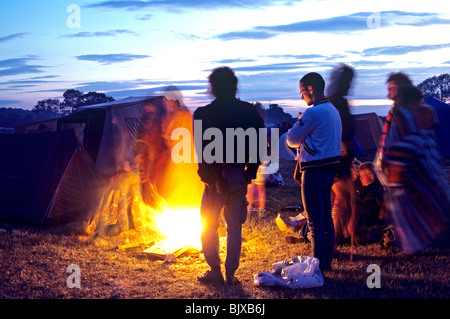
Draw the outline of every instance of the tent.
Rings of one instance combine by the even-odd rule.
[[[170,140],[173,129],[185,127],[192,131],[192,115],[181,103],[163,96],[153,97],[131,97],[116,101],[82,107],[72,114],[45,123],[48,128],[49,133],[40,133],[37,128],[41,123],[33,123],[16,128],[16,134],[2,146],[4,151],[17,144],[16,157],[39,158],[40,164],[24,162],[20,165],[37,168],[41,166],[45,168],[40,177],[40,183],[52,185],[62,179],[67,179],[63,172],[57,173],[60,167],[69,172],[77,167],[67,168],[67,153],[71,152],[65,148],[76,142],[85,162],[89,163],[92,174],[84,170],[88,176],[97,174],[103,186],[91,212],[94,217],[96,209],[106,203],[110,203],[110,195],[119,194],[120,189],[130,186],[136,187],[135,178],[122,180],[121,177],[132,175],[138,179],[137,183],[145,203],[153,205],[160,197],[174,204],[176,200],[181,204],[199,204],[204,185],[198,176],[196,162],[175,164],[171,159],[172,144],[179,142]],[[21,180],[15,186],[16,198],[21,198],[27,204],[16,214],[13,209],[1,214],[0,217],[30,217],[38,225],[45,219],[54,216],[52,210],[55,205],[51,199],[46,200],[38,198],[41,194],[28,198],[23,194],[36,185],[26,186],[33,181]],[[22,147],[31,148],[33,140],[56,134],[60,151],[51,148],[50,153],[59,153],[53,158],[42,158],[38,150],[40,145],[47,144],[38,140],[31,156],[21,151],[21,144],[28,145]],[[64,192],[58,199],[62,202],[71,200],[72,194]],[[25,176],[31,174],[32,170],[18,174],[5,172],[5,176]],[[0,167],[5,167],[15,160],[5,157]],[[16,200],[8,202],[6,195],[0,204],[15,205]],[[72,208],[62,206],[59,214],[66,216],[65,209],[68,213]],[[85,196],[91,197],[89,188],[81,188],[80,192],[86,189]],[[1,186],[0,191],[9,183],[5,180]],[[33,202],[43,201],[34,209]],[[53,194],[56,186],[50,187],[49,193]],[[107,206],[104,211],[113,212]],[[48,151],[42,146],[43,153]],[[17,134],[19,133],[36,133],[34,134]],[[64,143],[64,138],[70,139]],[[50,170],[53,165],[55,171]],[[83,181],[82,175],[79,179]]]
[[[72,130],[56,132],[51,132],[36,134],[0,134],[0,219],[36,225],[40,226],[47,221],[54,221],[65,222],[81,220],[98,204],[98,192],[101,187],[96,175],[94,164],[84,147],[80,145]]]
[[[355,137],[361,148],[365,152],[372,152],[377,150],[383,129],[383,123],[381,119],[377,114],[373,112],[374,113],[355,114],[353,115],[354,123],[354,133]]]
[[[141,129],[145,126],[145,121],[152,120],[157,120],[163,117],[165,112],[164,105],[166,98],[163,96],[148,96],[146,97],[130,97],[115,101],[81,107],[74,113],[64,117],[23,125],[15,128],[15,133],[36,133],[39,125],[44,124],[48,127],[49,131],[58,131],[70,129],[74,130],[76,135],[94,161],[99,174],[112,175],[123,169],[124,162],[133,162],[135,158],[135,144]],[[153,110],[148,110],[150,106]]]
[[[424,100],[428,105],[434,109],[438,119],[439,124],[436,128],[436,140],[440,153],[445,156],[450,156],[450,144],[449,140],[450,134],[450,105],[447,104],[433,97],[429,97]]]
[[[150,204],[154,200],[152,187],[155,186],[159,195],[171,202],[176,201],[197,203],[201,198],[204,186],[197,174],[198,165],[194,163],[180,163],[175,165],[171,158],[172,146],[178,142],[171,139],[171,134],[175,128],[185,128],[192,132],[192,115],[189,111],[179,100],[173,99],[169,96],[131,97],[111,102],[82,107],[75,113],[58,120],[58,130],[73,128],[94,161],[97,171],[103,176],[112,177],[129,169],[139,170],[142,193],[145,203]]]

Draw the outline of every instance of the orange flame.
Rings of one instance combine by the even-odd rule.
[[[200,247],[201,224],[200,219],[200,205],[204,187],[197,173],[198,165],[193,161],[186,163],[175,163],[171,158],[171,151],[174,145],[179,142],[171,139],[172,131],[177,128],[184,128],[193,133],[193,119],[191,113],[185,108],[180,108],[178,101],[164,99],[163,108],[148,104],[144,108],[142,131],[138,132],[135,150],[135,165],[125,162],[124,169],[113,177],[110,184],[105,190],[103,198],[91,223],[90,228],[97,228],[98,231],[109,225],[119,225],[122,232],[134,229],[139,233],[139,241],[148,241],[155,234],[175,241],[180,244]],[[192,150],[194,143],[191,139]]]
[[[141,227],[148,227],[167,238],[181,244],[190,244],[195,247],[200,247],[201,224],[200,219],[200,204],[204,186],[197,173],[198,165],[193,161],[186,163],[175,163],[171,158],[171,150],[178,141],[172,140],[171,135],[174,129],[183,128],[193,132],[193,119],[191,113],[186,109],[178,109],[177,101],[166,100],[165,108],[167,112],[161,125],[161,135],[146,135],[146,141],[148,145],[154,145],[153,152],[149,153],[149,159],[154,161],[145,167],[151,171],[143,173],[149,178],[146,190],[143,194],[143,203],[140,207],[144,214]],[[193,139],[191,145],[193,150]],[[157,155],[155,149],[159,150]]]

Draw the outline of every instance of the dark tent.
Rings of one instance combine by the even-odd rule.
[[[8,134],[0,135],[0,219],[27,223],[41,226],[46,220],[65,222],[81,220],[98,205],[99,182],[96,176],[94,164],[83,146],[79,144],[73,130],[35,134]]]
[[[380,139],[383,129],[383,123],[380,117],[375,113],[366,113],[362,114],[353,114],[354,124],[354,133],[355,137],[361,148],[364,152],[368,152],[377,151]]]
[[[447,104],[433,97],[429,97],[424,100],[428,105],[434,109],[438,118],[439,124],[436,128],[436,140],[440,153],[445,156],[450,156],[450,139],[449,141],[450,133],[450,106]]]
[[[124,162],[134,162],[136,154],[133,148],[136,144],[140,131],[145,125],[144,121],[150,116],[155,118],[155,122],[160,123],[165,113],[164,106],[167,102],[165,96],[148,96],[144,97],[131,97],[115,101],[81,107],[74,113],[64,117],[33,123],[26,124],[15,128],[15,133],[34,133],[38,132],[38,125],[45,124],[50,131],[74,130],[76,135],[83,145],[95,163],[97,171],[102,174],[112,176],[123,168]],[[147,111],[148,106],[153,106],[157,110],[154,114]]]

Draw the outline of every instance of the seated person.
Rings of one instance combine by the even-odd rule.
[[[350,167],[350,171],[352,180],[353,182],[354,188],[359,188],[361,185],[359,173],[359,167],[361,164],[361,162],[355,158],[354,159]]]
[[[369,227],[380,224],[380,213],[383,202],[383,189],[375,174],[372,162],[364,162],[359,167],[359,177],[361,184],[356,190],[356,205],[359,216],[360,226],[363,225]]]

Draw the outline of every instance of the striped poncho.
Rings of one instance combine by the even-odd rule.
[[[407,254],[413,254],[426,247],[444,230],[449,219],[450,203],[450,193],[448,184],[434,137],[434,130],[437,123],[435,115],[431,108],[422,103],[418,102],[407,106],[394,106],[388,114],[384,132],[382,136],[380,148],[375,161],[376,173],[385,190],[384,196],[386,211],[398,231],[403,252]]]

